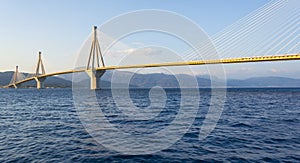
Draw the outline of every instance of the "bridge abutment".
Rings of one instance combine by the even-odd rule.
[[[105,72],[105,70],[87,70],[86,72],[90,78],[90,89],[92,90],[101,89],[100,84],[100,80],[102,76]]]
[[[39,78],[35,77],[36,84],[36,88],[39,89],[44,89],[45,88],[44,83],[45,79],[46,80],[45,76],[44,78]]]

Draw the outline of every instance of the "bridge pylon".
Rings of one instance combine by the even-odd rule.
[[[95,68],[99,68],[101,63],[102,68],[103,67],[105,67],[104,60],[101,51],[99,42],[97,36],[97,26],[94,26],[93,29],[93,38],[90,50],[87,66],[86,71],[90,78],[90,88],[91,90],[100,89],[100,80],[101,76],[105,73],[105,70],[98,70]]]
[[[44,83],[44,82],[46,79],[46,77],[42,77],[40,76],[46,74],[44,66],[42,61],[41,54],[43,53],[39,52],[37,65],[34,78],[36,82],[36,87],[37,89],[41,89],[45,88]],[[40,72],[41,69],[41,74]]]
[[[16,69],[11,82],[13,87],[16,88],[18,88],[18,85],[15,83],[18,81],[18,77],[19,73],[18,66],[16,66]]]

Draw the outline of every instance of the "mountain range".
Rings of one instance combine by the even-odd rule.
[[[45,86],[48,87],[61,87],[59,88],[71,87],[72,83],[71,81],[63,79],[64,78],[54,77],[47,77],[47,79],[45,81]],[[0,86],[8,85],[10,82],[14,73],[13,71],[8,71],[6,72],[0,72]],[[30,81],[23,84],[21,85],[24,87],[34,87],[36,86],[36,82],[34,81]],[[22,73],[26,76],[29,74],[27,73]]]
[[[193,76],[188,75],[184,74],[180,74],[175,76],[167,74],[160,73],[146,74],[142,74],[134,73],[126,71],[107,71],[101,78],[101,88],[110,88],[113,76],[113,72],[117,73],[118,78],[114,84],[117,87],[125,87],[128,85],[128,81],[124,79],[130,79],[130,88],[150,88],[156,86],[160,86],[166,88],[179,88],[179,82],[176,80],[179,79],[187,84],[183,85],[188,88],[195,87],[192,83],[194,82],[185,82],[187,81],[191,81],[195,79]],[[227,79],[227,87],[300,87],[300,79],[296,79],[284,77],[255,77],[241,80],[235,79]],[[72,74],[68,74],[66,75],[62,75],[58,77],[48,77],[45,82],[46,87],[72,87]],[[209,76],[196,76],[197,83],[200,88],[206,88],[211,86],[211,80]],[[13,75],[12,70],[7,72],[0,72],[0,85],[7,85],[10,81]],[[83,73],[82,75],[76,75],[76,84],[89,84],[89,80],[87,76]],[[35,87],[35,81],[31,81],[21,86],[28,87]],[[221,85],[221,81],[217,77],[213,77],[216,85]]]

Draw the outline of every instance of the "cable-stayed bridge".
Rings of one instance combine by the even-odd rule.
[[[154,63],[150,64],[137,64],[133,65],[111,66],[105,66],[99,43],[97,36],[97,28],[95,25],[93,32],[93,38],[91,47],[88,59],[87,67],[85,68],[73,70],[69,70],[51,73],[46,73],[41,56],[41,52],[39,52],[39,55],[35,73],[30,75],[26,77],[20,73],[19,74],[18,65],[10,83],[2,88],[18,88],[21,84],[32,80],[36,81],[36,88],[39,89],[44,88],[44,82],[47,77],[65,74],[77,73],[82,72],[86,72],[90,78],[90,89],[100,89],[100,84],[99,86],[101,76],[105,73],[106,70],[115,70],[122,69],[141,68],[161,67],[176,66],[198,65],[219,64],[233,64],[237,63],[260,62],[270,62],[281,61],[300,60],[300,53],[286,54],[282,55],[262,56],[246,57],[228,58],[218,59],[200,60],[196,60],[177,62]]]

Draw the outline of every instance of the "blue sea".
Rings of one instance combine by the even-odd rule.
[[[211,89],[200,89],[199,110],[191,126],[183,136],[173,144],[167,148],[154,153],[133,155],[111,150],[94,139],[81,122],[74,104],[72,89],[45,89],[41,90],[31,89],[0,89],[0,162],[300,162],[300,88],[253,88],[245,89],[232,88],[227,90],[227,95],[222,114],[214,130],[203,140],[199,140],[199,133],[210,104]],[[104,90],[96,91],[99,104],[103,110],[104,114],[109,114],[108,119],[120,127],[124,131],[133,132],[136,121],[143,128],[144,134],[151,134],[163,129],[174,120],[180,103],[179,101],[181,94],[179,89],[166,89],[167,103],[163,109],[163,114],[159,114],[160,118],[153,120],[139,120],[129,121],[114,114],[119,114],[119,112],[113,112],[115,106],[110,90]],[[132,89],[129,94],[136,107],[145,108],[149,105],[149,89]],[[127,102],[123,101],[122,105],[126,108]],[[138,136],[139,132],[134,134]]]

